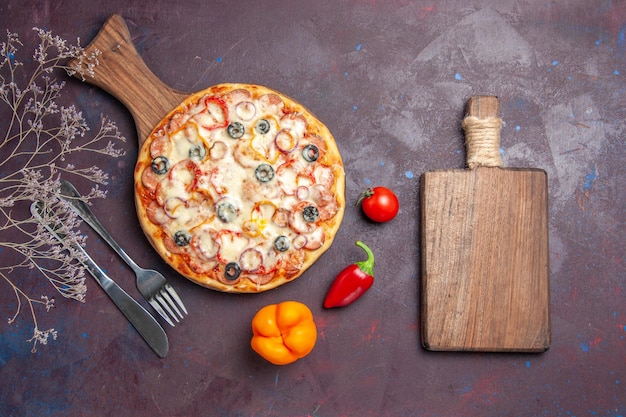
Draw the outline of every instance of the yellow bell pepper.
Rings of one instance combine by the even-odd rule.
[[[252,349],[268,361],[276,365],[283,365],[291,363],[309,354],[314,348],[317,337],[317,331],[311,310],[304,304],[294,301],[286,301],[281,303],[268,305],[258,311],[252,321],[253,336],[251,342]]]

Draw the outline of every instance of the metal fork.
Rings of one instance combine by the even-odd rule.
[[[157,271],[142,268],[135,263],[105,229],[95,216],[89,207],[82,199],[80,194],[68,180],[61,180],[60,197],[71,205],[78,215],[98,233],[132,269],[136,276],[136,283],[139,291],[142,295],[167,323],[174,327],[174,321],[180,322],[179,317],[184,318],[183,313],[188,314],[187,310],[179,296],[163,275]]]

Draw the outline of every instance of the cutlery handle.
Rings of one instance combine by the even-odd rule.
[[[85,257],[83,264],[119,309],[147,343],[158,356],[162,358],[167,355],[169,348],[169,344],[167,336],[164,330],[154,317],[107,275],[93,260],[82,247],[76,247],[82,252]]]
[[[168,337],[161,326],[150,313],[146,310],[135,300],[129,295],[102,270],[93,260],[81,246],[74,245],[75,249],[80,251],[84,257],[82,263],[124,315],[147,343],[159,357],[164,357],[168,354],[169,346]],[[44,208],[40,202],[34,202],[31,206],[31,212],[36,219],[60,242],[64,242],[64,236],[58,232],[55,228],[44,220],[42,212]]]
[[[74,208],[81,218],[93,228],[135,272],[140,268],[112,237],[99,221],[85,202],[81,199],[81,195],[69,181],[61,179],[61,198],[70,204]]]

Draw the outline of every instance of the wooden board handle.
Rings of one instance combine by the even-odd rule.
[[[88,55],[98,50],[98,63],[93,69],[93,76],[85,74],[85,81],[101,88],[120,100],[130,111],[136,124],[140,146],[145,141],[152,130],[169,112],[186,98],[188,94],[174,90],[167,86],[152,73],[137,52],[132,42],[128,28],[123,18],[115,14],[108,19],[92,42],[85,49]],[[80,66],[80,61],[74,60],[69,63],[70,67],[75,68]]]
[[[498,97],[494,96],[473,96],[468,100],[466,108],[466,112],[465,116],[474,116],[481,119],[487,119],[493,117],[499,117],[500,108],[499,107],[499,101]]]
[[[500,132],[502,125],[502,121],[499,117],[499,101],[497,97],[493,96],[475,96],[470,98],[467,104],[465,117],[462,123],[462,126],[466,134],[466,155],[467,165],[470,169],[474,169],[480,166],[491,167],[498,167],[502,166],[502,162],[500,154]]]

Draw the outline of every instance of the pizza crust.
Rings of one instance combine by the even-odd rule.
[[[167,263],[182,275],[201,286],[225,292],[254,293],[272,289],[298,278],[330,247],[342,221],[345,207],[345,174],[342,159],[334,139],[328,128],[303,106],[285,95],[263,86],[246,84],[220,84],[191,95],[156,126],[140,149],[134,174],[137,215],[143,230],[152,246]]]

